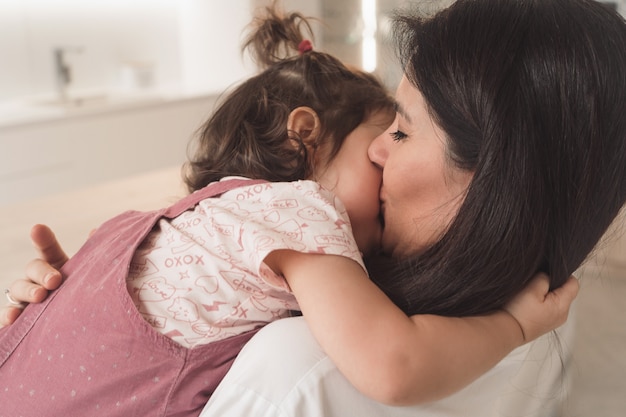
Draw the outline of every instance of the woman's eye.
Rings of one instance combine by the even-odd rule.
[[[390,134],[394,141],[400,141],[406,138],[407,136],[405,133],[399,130],[392,132]]]

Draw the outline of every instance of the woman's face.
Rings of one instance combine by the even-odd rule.
[[[399,106],[397,118],[388,130],[373,141],[368,152],[371,161],[383,168],[383,179],[380,193],[381,211],[384,221],[382,244],[383,252],[399,257],[421,252],[440,237],[456,214],[462,202],[471,178],[471,173],[455,168],[447,155],[447,142],[445,133],[435,124],[431,118],[421,93],[404,76],[397,89],[396,98]]]

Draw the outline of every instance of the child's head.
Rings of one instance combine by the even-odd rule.
[[[387,115],[385,122],[390,125],[395,114],[394,101],[380,82],[371,74],[347,67],[334,57],[310,47],[304,32],[310,36],[311,30],[308,21],[297,12],[283,16],[273,8],[268,8],[266,16],[255,20],[244,47],[250,49],[252,57],[264,69],[261,73],[247,80],[225,96],[210,118],[200,130],[197,144],[186,167],[185,180],[191,192],[225,176],[236,175],[272,181],[289,181],[311,178],[315,168],[323,167],[336,156],[346,136],[371,117],[382,113]],[[290,131],[290,117],[301,108],[309,109],[315,120],[315,129],[296,128]]]

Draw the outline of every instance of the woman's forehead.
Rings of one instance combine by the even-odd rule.
[[[396,92],[396,111],[400,119],[410,125],[418,126],[427,123],[433,123],[433,122],[429,108],[420,90],[416,87],[405,77],[403,77]]]
[[[423,97],[417,88],[410,83],[405,75],[401,80],[396,91],[396,110],[400,117],[409,122],[414,121],[414,114],[417,108],[419,108],[423,103]]]

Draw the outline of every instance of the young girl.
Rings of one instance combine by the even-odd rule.
[[[41,305],[30,305],[14,325],[0,330],[0,415],[138,415],[153,409],[155,415],[197,415],[243,345],[259,327],[299,309],[322,345],[355,387],[374,398],[397,403],[429,400],[459,389],[490,368],[514,348],[562,324],[572,297],[564,289],[547,297],[547,281],[538,279],[503,310],[485,316],[460,319],[421,315],[408,318],[369,280],[360,254],[375,253],[381,238],[379,207],[380,170],[367,157],[369,145],[395,118],[395,103],[372,75],[348,68],[329,55],[315,51],[300,31],[309,25],[298,13],[283,17],[271,8],[246,43],[266,69],[231,92],[203,127],[198,147],[187,166],[186,178],[191,194],[171,207],[150,213],[127,212],[103,224],[62,270],[66,282]],[[298,51],[296,56],[282,58],[282,52]]]

